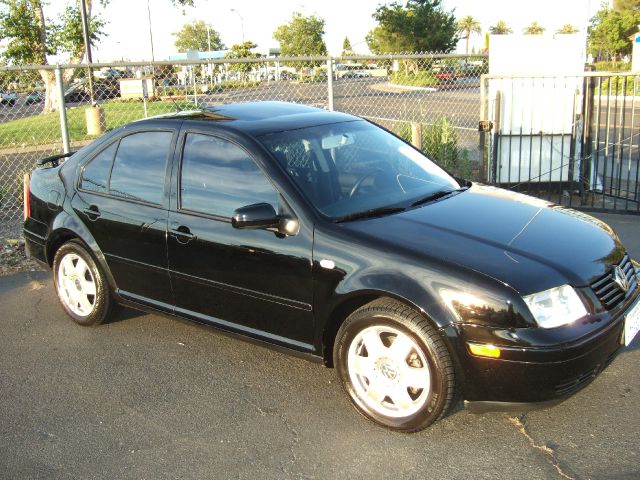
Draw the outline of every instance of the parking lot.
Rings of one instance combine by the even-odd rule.
[[[124,310],[114,322],[95,328],[82,328],[69,321],[56,300],[49,272],[35,271],[0,277],[0,474],[4,478],[408,478],[634,479],[640,476],[638,437],[640,426],[638,400],[640,393],[640,342],[637,338],[592,384],[559,406],[522,415],[501,413],[474,415],[457,406],[446,418],[421,433],[406,435],[383,430],[361,417],[351,408],[332,370],[224,335],[212,329],[165,317]],[[633,257],[640,258],[640,216],[599,215],[616,229]]]

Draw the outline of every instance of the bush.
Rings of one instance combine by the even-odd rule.
[[[598,80],[596,80],[596,85],[595,94],[599,95],[601,91],[601,95],[622,95],[631,96],[640,94],[640,78],[630,75],[632,76],[610,77],[603,77],[598,89]],[[608,91],[610,87],[612,91]],[[626,88],[625,85],[625,79],[626,81]]]
[[[422,87],[426,87],[438,85],[440,82],[433,73],[425,71],[421,71],[415,74],[408,74],[401,72],[394,72],[390,77],[390,82],[395,84]]]
[[[467,149],[458,148],[458,136],[455,128],[447,118],[444,117],[430,125],[422,124],[422,140],[423,150],[426,155],[436,163],[456,176],[461,178],[470,179],[473,174],[471,163]],[[403,123],[396,130],[396,134],[411,144],[412,138],[412,133],[411,124],[407,123]]]
[[[594,64],[597,71],[608,71],[612,72],[621,71],[627,71],[631,70],[631,62],[624,63],[626,62],[611,62],[601,61]]]

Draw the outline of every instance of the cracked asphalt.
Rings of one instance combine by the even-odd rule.
[[[59,308],[48,272],[26,272],[0,278],[0,479],[82,479],[335,478],[404,478],[635,479],[640,478],[639,414],[640,380],[640,340],[636,339],[592,384],[559,406],[518,416],[504,413],[470,414],[460,406],[431,428],[413,435],[388,432],[357,415],[342,392],[333,370],[229,337],[208,328],[177,320],[125,309],[115,321],[93,329],[75,326]],[[640,216],[598,215],[615,227],[633,257],[640,258]]]

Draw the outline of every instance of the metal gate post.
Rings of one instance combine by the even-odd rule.
[[[584,193],[591,189],[591,171],[593,147],[592,139],[594,135],[596,126],[594,120],[594,116],[593,111],[594,107],[595,87],[595,77],[591,76],[584,77],[582,110],[583,126],[580,157],[581,157],[579,179],[578,178],[581,199],[581,203],[585,204],[586,200]],[[573,155],[571,158],[572,164],[575,160]]]
[[[332,57],[328,57],[327,62],[327,76],[328,98],[328,110],[333,112],[334,108],[334,102],[333,79],[333,61]]]
[[[70,153],[70,146],[68,125],[66,113],[66,107],[64,95],[64,86],[62,76],[62,71],[59,64],[57,64],[54,71],[55,74],[56,88],[58,96],[58,104],[60,124],[64,153]]]

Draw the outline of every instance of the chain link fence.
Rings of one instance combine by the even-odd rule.
[[[487,72],[488,58],[482,55],[411,54],[372,56],[222,59],[143,63],[92,64],[90,71],[88,65],[4,67],[0,72],[0,221],[18,221],[22,214],[22,176],[34,167],[36,160],[65,151],[78,149],[103,133],[135,120],[182,110],[191,110],[228,103],[268,100],[289,101],[358,115],[381,125],[424,149],[431,158],[460,176],[477,179],[481,171],[477,127],[480,110],[480,75]]]

